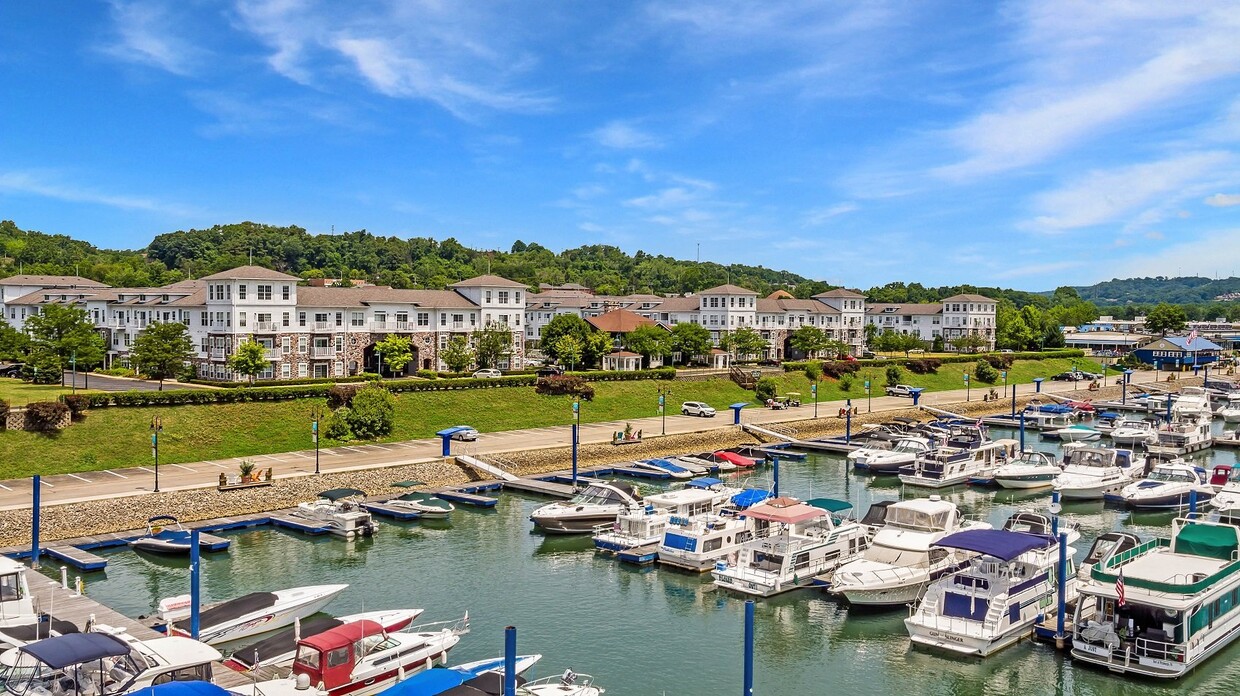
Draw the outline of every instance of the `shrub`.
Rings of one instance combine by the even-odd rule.
[[[581,376],[573,374],[538,378],[535,384],[535,393],[549,395],[576,395],[588,401],[593,399],[595,392],[594,388],[585,381]]]
[[[421,369],[416,372],[416,376],[426,379],[436,379],[439,377],[438,373],[432,370],[426,369]]]
[[[775,379],[770,377],[762,377],[755,383],[755,395],[758,400],[763,401],[774,398],[777,394],[777,383]]]
[[[906,366],[913,374],[935,374],[942,363],[941,360],[933,358],[917,359],[906,361]]]
[[[349,408],[341,408],[329,414],[324,423],[324,435],[328,438],[336,440],[348,440],[352,438],[352,435],[348,421],[349,413]]]
[[[978,359],[974,368],[974,376],[980,381],[989,384],[993,384],[1000,376],[999,370],[985,359]]]
[[[902,378],[902,369],[897,365],[889,365],[885,371],[886,386],[895,386],[899,384]]]
[[[824,374],[833,378],[838,379],[844,375],[856,372],[861,368],[857,362],[843,361],[829,361],[822,363],[822,369]]]
[[[60,402],[45,401],[41,402],[32,402],[26,406],[26,429],[36,431],[51,431],[57,429],[56,427],[69,412],[69,407]]]
[[[111,368],[94,371],[98,374],[109,376],[128,377],[137,377],[136,372],[130,368],[128,368],[121,366],[116,366]]]
[[[70,394],[62,397],[63,402],[68,408],[73,418],[77,418],[89,407],[90,401],[89,396],[78,394]]]
[[[328,389],[327,396],[327,407],[333,411],[340,408],[350,406],[354,398],[361,388],[356,385],[334,385]]]
[[[838,383],[841,390],[845,392],[851,391],[854,383],[854,375],[850,373],[846,373],[839,378]]]
[[[804,371],[807,378],[812,382],[816,382],[822,378],[823,374],[822,364],[815,362],[807,364]]]
[[[393,427],[395,412],[395,399],[389,391],[376,384],[371,384],[357,391],[345,418],[353,435],[359,438],[376,438],[390,433]]]
[[[983,359],[991,366],[996,369],[1004,370],[1010,368],[1014,361],[1010,354],[1001,354],[997,355],[991,354],[983,357]]]
[[[10,409],[9,403],[6,400],[0,399],[0,429],[4,429],[6,420]]]

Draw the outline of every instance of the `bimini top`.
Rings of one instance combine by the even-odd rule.
[[[729,501],[734,505],[741,508],[748,508],[771,497],[771,493],[765,490],[750,488],[752,489],[746,489],[734,495]]]
[[[455,668],[441,668],[437,667],[420,673],[398,683],[383,693],[393,696],[484,696],[503,693],[503,675],[497,672],[484,672],[478,675],[469,670],[462,670]],[[516,684],[519,688],[527,682],[519,674],[516,678]]]
[[[362,620],[348,623],[312,636],[303,639],[299,642],[324,652],[348,646],[368,636],[384,634],[383,626],[374,621]]]
[[[744,512],[744,516],[756,519],[787,524],[795,524],[824,517],[828,514],[826,510],[804,503],[794,498],[781,497],[769,500],[761,504],[753,506]]]
[[[947,536],[938,541],[935,546],[961,549],[997,558],[1004,561],[1010,561],[1029,551],[1047,547],[1054,542],[1046,537],[1002,530],[984,529],[975,529],[955,533]]]
[[[1044,413],[1055,414],[1064,414],[1074,412],[1074,408],[1061,404],[1043,404],[1027,410],[1031,410]]]
[[[204,681],[173,681],[154,686],[144,688],[131,692],[130,696],[233,696],[233,694],[225,689],[212,683]]]
[[[99,660],[106,657],[124,656],[131,652],[131,647],[121,639],[111,635],[102,633],[77,633],[48,638],[23,646],[19,649],[55,669],[61,669],[68,666]]]
[[[689,481],[686,485],[688,487],[706,489],[721,485],[724,483],[721,479],[708,477],[701,477]]]
[[[365,497],[366,493],[360,490],[349,488],[339,488],[325,491],[318,494],[318,497],[332,501],[336,501],[341,499],[358,496]]]
[[[846,501],[836,499],[824,498],[814,498],[805,502],[809,505],[833,513],[843,512],[852,508],[852,504]]]

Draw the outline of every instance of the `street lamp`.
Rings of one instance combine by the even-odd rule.
[[[159,457],[158,446],[159,434],[163,429],[161,416],[156,416],[152,419],[150,428],[151,434],[152,451],[154,460],[154,492],[159,492]]]
[[[76,349],[71,354],[71,359],[70,359],[72,370],[72,382],[71,393],[76,394]]]
[[[971,387],[970,376],[968,372],[963,373],[963,378],[966,385],[966,401],[971,401]]]
[[[1004,382],[1005,389],[1004,392],[1004,396],[1006,399],[1008,392],[1008,374],[1007,369],[1001,372]]]
[[[814,419],[818,418],[818,400],[817,396],[818,386],[816,382],[811,385],[811,392],[814,404]]]
[[[320,475],[320,457],[319,453],[320,447],[319,443],[320,439],[320,424],[324,415],[322,408],[318,406],[314,406],[311,410],[312,426],[312,437],[315,448],[315,474]]]
[[[571,429],[572,439],[572,486],[575,491],[577,487],[578,454],[579,434],[580,410],[580,396],[575,396],[572,402],[572,415],[573,421]]]
[[[657,389],[658,399],[658,411],[661,416],[662,421],[661,428],[661,434],[666,435],[666,397],[671,395],[672,393],[670,389],[660,387]]]

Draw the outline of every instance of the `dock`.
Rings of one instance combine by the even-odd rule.
[[[659,544],[650,544],[642,546],[634,547],[622,550],[616,552],[616,558],[622,562],[638,565],[648,565],[653,563],[658,560],[658,552]]]
[[[272,515],[269,519],[270,523],[277,527],[292,529],[299,532],[311,535],[320,535],[329,532],[332,528],[327,524],[317,523],[289,515]]]
[[[62,587],[59,583],[45,578],[34,572],[28,572],[27,576],[37,611],[48,613],[56,621],[67,621],[81,630],[85,629],[88,622],[93,618],[96,623],[123,629],[132,636],[144,640],[163,637],[163,635],[133,619],[125,616],[85,595],[79,595]]]
[[[1240,437],[1235,438],[1215,438],[1213,441],[1214,446],[1229,448],[1240,448]]]
[[[577,492],[571,484],[559,483],[554,481],[530,478],[521,478],[504,482],[504,490],[510,490],[536,494],[565,499],[572,498]]]
[[[106,569],[108,562],[106,557],[95,554],[92,550],[125,546],[131,541],[146,535],[146,530],[130,530],[122,532],[86,536],[52,542],[41,549],[42,553],[55,560],[86,572],[100,571]],[[200,549],[209,552],[227,551],[231,542],[227,539],[200,530]],[[9,547],[0,550],[0,554],[16,558],[27,558],[30,554],[29,548]],[[233,527],[228,525],[234,520],[219,520],[208,526],[214,531]],[[262,523],[266,523],[267,515],[262,515]],[[245,525],[252,526],[253,522]]]
[[[490,508],[495,506],[499,500],[493,497],[477,494],[481,492],[500,490],[503,485],[503,481],[493,480],[468,483],[470,484],[434,489],[426,491],[444,500],[454,503],[459,503],[476,507]]]
[[[62,545],[47,546],[42,551],[53,559],[67,564],[84,571],[94,571],[103,570],[107,565],[107,559],[85,550],[69,545]]]
[[[616,467],[611,470],[615,474],[638,478],[661,480],[671,479],[671,474],[666,472],[660,472],[629,467]]]
[[[844,437],[835,437],[831,438],[827,438],[807,440],[801,440],[789,445],[798,449],[829,452],[832,453],[848,453],[859,449],[862,445],[856,437],[847,442]]]

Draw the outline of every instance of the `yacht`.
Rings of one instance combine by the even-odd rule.
[[[1234,599],[1240,590],[1240,527],[1198,519],[1179,518],[1173,521],[1171,539],[1154,539],[1096,564],[1081,586],[1073,623],[1071,656],[1076,660],[1098,665],[1114,672],[1168,679],[1180,678],[1231,643],[1240,633],[1240,607]]]
[[[811,584],[815,576],[834,569],[856,556],[869,545],[864,526],[843,516],[853,506],[845,501],[819,498],[804,502],[787,496],[766,501],[747,510],[742,514],[755,521],[754,538],[742,546],[734,559],[718,562],[713,572],[715,586],[746,594],[767,597]]]
[[[966,450],[950,446],[942,446],[917,459],[913,465],[902,468],[898,478],[904,485],[920,487],[940,488],[964,483],[980,474],[988,475],[1002,463],[1016,455],[1019,442],[1009,439],[999,439]]]
[[[992,474],[993,481],[1002,488],[1030,490],[1051,487],[1055,478],[1062,472],[1062,466],[1048,453],[1037,451],[1025,451],[1019,456],[996,468]]]
[[[827,580],[832,593],[844,596],[851,604],[878,606],[907,604],[916,600],[925,586],[943,574],[957,570],[968,560],[969,554],[957,550],[934,546],[942,537],[960,530],[990,528],[989,523],[964,521],[955,505],[932,494],[928,499],[913,499],[887,505],[883,526],[879,528],[861,557],[841,565]]]
[[[1149,453],[1181,456],[1206,449],[1213,445],[1210,416],[1186,415],[1182,413],[1174,413],[1170,422],[1164,424],[1158,428],[1158,442],[1148,446]]]
[[[663,539],[666,530],[674,517],[681,527],[700,516],[716,512],[729,502],[741,490],[724,486],[722,480],[715,478],[700,478],[690,481],[686,488],[645,496],[645,507],[624,511],[614,521],[595,526],[593,539],[595,548],[603,551],[616,552],[656,545]]]
[[[610,522],[626,511],[638,510],[645,507],[643,500],[636,487],[629,483],[618,481],[604,482],[599,481],[588,484],[586,488],[568,501],[558,501],[543,506],[535,510],[530,517],[535,526],[547,533],[591,533],[597,525]]]
[[[32,572],[19,562],[0,554],[0,646],[13,647],[57,635],[77,632],[77,627],[71,622],[60,620],[41,621],[40,613],[36,609],[28,583],[27,572]]]
[[[1210,419],[1213,414],[1213,408],[1210,399],[1210,393],[1202,387],[1188,386],[1182,388],[1179,394],[1175,399],[1171,408],[1173,418],[1178,415],[1185,417]]]
[[[1109,495],[1114,495],[1138,477],[1138,470],[1133,464],[1131,450],[1094,447],[1079,447],[1071,450],[1063,470],[1052,482],[1053,488],[1066,500],[1100,500]]]
[[[896,474],[902,467],[912,465],[918,457],[928,454],[933,447],[931,440],[923,436],[907,435],[900,438],[887,448],[863,448],[849,453],[847,457],[852,463],[855,469],[869,471],[876,474]]]
[[[1233,423],[1240,422],[1240,394],[1233,393],[1228,395],[1227,400],[1217,414],[1224,422]]]
[[[1102,432],[1088,425],[1078,423],[1066,427],[1053,430],[1046,431],[1042,433],[1042,438],[1050,440],[1059,440],[1065,442],[1090,441],[1101,439]]]
[[[965,569],[942,577],[930,585],[904,623],[914,644],[969,655],[986,657],[1030,635],[1039,617],[1052,611],[1056,605],[1058,542],[1050,537],[1003,530],[976,529],[957,532],[940,540],[937,546],[977,554]],[[1076,576],[1071,564],[1074,550],[1068,548],[1067,600],[1071,601],[1076,596]]]
[[[217,644],[249,637],[294,624],[298,620],[315,614],[347,588],[347,584],[308,586],[268,592],[255,592],[204,609],[199,616],[199,639],[204,643]],[[174,622],[189,623],[191,596],[182,595],[162,600],[159,605],[159,616],[166,624],[167,632],[171,635],[189,636],[188,632]]]
[[[1197,503],[1203,505],[1209,501],[1215,494],[1214,488],[1207,482],[1205,470],[1178,459],[1158,462],[1145,479],[1130,484],[1122,489],[1120,495],[1127,506],[1136,509],[1178,509],[1187,507],[1194,495]]]
[[[291,516],[312,522],[326,525],[331,534],[351,539],[362,536],[370,536],[376,533],[377,529],[370,512],[366,511],[355,498],[365,498],[366,492],[355,489],[341,488],[321,492],[315,501],[301,503],[291,512]]]
[[[728,557],[735,557],[742,546],[753,538],[755,523],[753,519],[741,516],[744,510],[769,498],[771,494],[766,490],[750,488],[733,496],[729,505],[716,512],[698,516],[692,520],[676,518],[671,519],[657,550],[657,560],[662,564],[699,573],[713,570],[717,562]]]
[[[1125,418],[1117,420],[1108,436],[1118,446],[1132,447],[1140,445],[1155,444],[1158,439],[1157,428],[1150,420]]]

